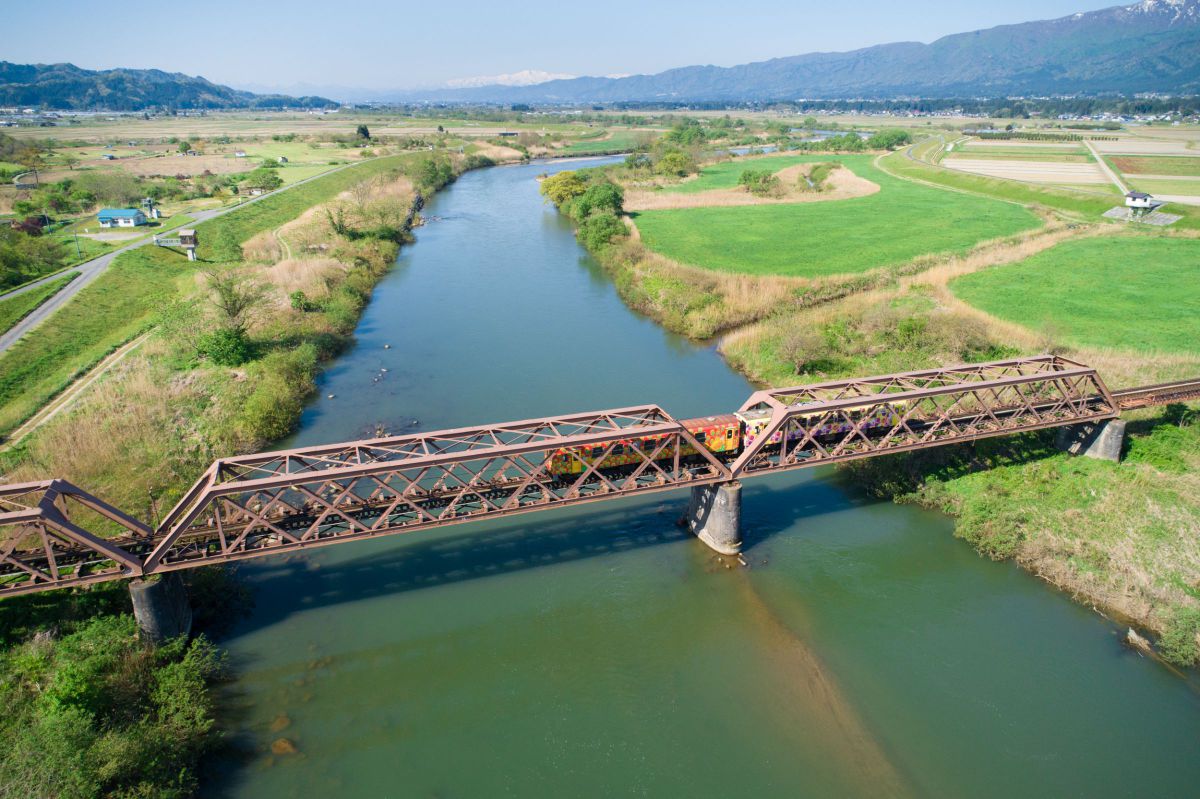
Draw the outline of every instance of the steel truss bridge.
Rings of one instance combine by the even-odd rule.
[[[1059,357],[1041,356],[754,392],[739,410],[770,412],[767,428],[739,452],[716,454],[704,447],[680,421],[653,405],[317,446],[222,459],[215,462],[155,529],[62,479],[0,486],[0,597],[165,572],[568,505],[721,482],[854,459],[973,441],[981,438],[1113,419],[1124,409],[1200,398],[1200,379],[1111,392],[1094,369]],[[585,447],[603,452],[577,475],[552,474],[550,457],[559,449]],[[617,446],[636,455],[632,464],[600,468]]]

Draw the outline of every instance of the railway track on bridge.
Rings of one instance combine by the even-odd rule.
[[[1150,406],[1200,400],[1200,379],[1191,379],[1112,391],[1112,395],[1122,410],[1131,410]]]
[[[1062,426],[1104,423],[1124,410],[1200,398],[1200,378],[1110,392],[1093,369],[1052,355],[755,392],[738,411],[764,421],[735,451],[717,452],[701,443],[688,426],[653,405],[302,448],[223,459],[215,462],[155,529],[60,479],[0,487],[0,596],[120,579],[631,495],[725,483],[764,474]],[[576,473],[555,467],[555,456],[586,453]]]

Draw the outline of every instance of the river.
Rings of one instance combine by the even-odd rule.
[[[221,716],[243,758],[225,763],[206,788],[212,796],[259,797],[924,796],[947,797],[1194,795],[1200,780],[1200,689],[1119,645],[1121,629],[1009,564],[988,562],[952,535],[951,520],[919,509],[869,500],[827,468],[749,480],[743,496],[747,568],[730,568],[675,526],[687,492],[620,500],[247,562],[240,571],[256,591],[257,607],[225,641],[238,679],[223,694]],[[624,307],[607,277],[574,240],[569,225],[539,198],[535,176],[579,164],[503,166],[468,173],[425,207],[428,222],[379,286],[359,325],[356,346],[329,368],[292,444],[303,445],[368,436],[379,423],[392,431],[433,429],[654,402],[680,417],[735,409],[752,390],[713,350],[672,335]]]

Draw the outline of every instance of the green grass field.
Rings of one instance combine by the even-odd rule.
[[[64,286],[79,275],[78,271],[74,272],[36,288],[6,299],[0,299],[0,332],[6,331],[59,291]]]
[[[1197,241],[1190,239],[1145,236],[1068,241],[1021,262],[965,275],[951,283],[952,291],[962,299],[996,316],[1034,329],[1051,332],[1076,345],[1153,351],[1196,352],[1200,337],[1200,263],[1196,259]]]
[[[964,251],[981,241],[1036,228],[1041,222],[1032,212],[1014,204],[937,189],[898,179],[875,167],[872,156],[797,155],[733,161],[706,168],[700,178],[672,188],[677,191],[694,192],[734,186],[743,169],[780,169],[799,163],[836,161],[881,186],[881,192],[864,197],[828,202],[704,208],[640,212],[635,218],[644,243],[650,248],[680,262],[721,271],[815,277],[859,272],[902,263],[925,254]]]

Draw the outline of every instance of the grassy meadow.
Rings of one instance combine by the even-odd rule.
[[[980,242],[1036,228],[1042,223],[1035,214],[1015,204],[943,191],[898,179],[876,167],[869,155],[781,156],[734,161],[706,168],[701,176],[674,189],[690,193],[733,186],[744,169],[780,169],[800,163],[837,162],[882,188],[877,194],[845,200],[796,204],[701,208],[640,212],[635,217],[645,246],[673,260],[708,269],[746,274],[814,277],[862,272],[906,262],[923,255],[965,251]]]
[[[1123,348],[1154,352],[1197,352],[1200,339],[1200,243],[1194,239],[1151,236],[1094,238],[1068,241],[1018,263],[964,275],[950,283],[954,295],[995,316],[1047,334],[1075,346]]]

